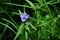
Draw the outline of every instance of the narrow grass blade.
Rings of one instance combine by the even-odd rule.
[[[16,33],[11,27],[1,22],[0,23],[0,24],[8,28],[14,32],[15,33]]]
[[[49,9],[47,2],[46,4],[46,0],[44,0],[44,3],[47,5],[45,7],[47,8],[49,15],[53,16],[51,14],[51,12],[50,7]]]
[[[17,26],[17,24],[13,18],[7,13],[9,12],[7,12],[2,8],[0,6],[0,10],[1,8],[9,17],[16,26]]]
[[[17,12],[11,12],[13,17],[15,15],[21,16],[20,15],[21,11],[19,9],[17,14]]]
[[[59,2],[60,2],[59,0],[56,1]]]
[[[28,0],[25,1],[27,2],[32,6],[34,7],[34,4]]]
[[[24,25],[23,27],[24,24],[21,24],[19,30],[18,28],[18,32],[17,32],[15,37],[14,40],[18,39],[17,38],[22,32],[24,28]]]
[[[10,21],[4,18],[0,18],[3,20],[11,24],[18,30],[16,25]]]
[[[37,27],[41,26],[46,25],[53,21],[53,19],[43,24],[36,26]]]
[[[13,17],[13,15],[19,15],[17,16],[21,15],[16,12],[11,12]]]
[[[25,31],[26,29],[29,33],[30,31],[29,25],[28,23],[25,27]]]
[[[29,23],[31,27],[35,30],[38,30],[30,23]]]
[[[29,30],[27,31],[30,32],[30,30],[27,24],[25,27],[25,30]]]
[[[19,13],[21,13],[20,9],[19,11],[18,9]]]
[[[31,1],[27,0],[26,0],[27,4],[28,2],[30,6],[35,10],[36,7],[34,5]]]
[[[25,39],[28,40],[28,34],[25,30]]]
[[[11,5],[23,7],[32,8],[27,5],[23,5],[12,3],[3,3],[1,4],[6,4]]]
[[[41,38],[41,34],[39,29],[38,34],[38,40]]]
[[[47,3],[47,5],[51,5],[59,3],[60,2],[56,2],[51,1],[47,2],[45,4],[41,4],[38,8],[39,10],[43,5],[44,7]],[[43,10],[43,9],[42,8],[42,10]]]
[[[37,0],[41,5],[43,2],[43,0]]]

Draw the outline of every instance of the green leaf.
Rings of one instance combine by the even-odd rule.
[[[0,24],[8,28],[14,32],[15,33],[16,33],[15,30],[14,30],[9,26],[1,22],[0,23]]]
[[[43,2],[43,0],[37,0],[41,5]]]
[[[30,30],[28,26],[30,25],[26,25],[25,27],[26,31],[27,29],[29,33],[30,31]]]
[[[45,9],[46,7],[48,11],[47,12],[48,14],[52,16],[51,13],[51,11],[47,3],[46,4],[46,0],[43,0],[45,4]]]
[[[0,6],[0,10],[1,8],[5,13],[6,14],[7,14],[14,24],[17,25],[17,24],[13,18],[9,15],[7,11],[6,11],[2,8]]]
[[[38,30],[38,40],[41,39],[42,34],[41,36],[41,30]]]
[[[28,34],[25,30],[25,39],[28,40]]]
[[[26,0],[27,4],[28,2],[30,6],[35,10],[36,8],[32,2],[28,0]]]
[[[10,21],[4,18],[1,19],[11,24],[18,30],[16,25]]]
[[[31,27],[35,30],[38,30],[30,23],[29,23]]]
[[[19,13],[21,13],[20,9],[19,11],[18,9]]]
[[[1,4],[6,4],[11,5],[23,7],[32,8],[27,5],[23,5],[12,3],[3,3]]]
[[[22,32],[24,28],[24,25],[23,27],[24,24],[21,24],[19,30],[18,28],[18,32],[17,32],[15,37],[14,40],[18,39],[17,38]]]
[[[18,15],[21,15],[16,12],[11,12],[12,14],[12,16],[16,15],[20,16]]]

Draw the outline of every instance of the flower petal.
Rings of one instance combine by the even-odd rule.
[[[23,22],[24,22],[28,19],[29,15],[25,13],[21,13],[20,15],[22,23]]]

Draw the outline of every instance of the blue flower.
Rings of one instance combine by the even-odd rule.
[[[30,16],[26,13],[21,13],[20,15],[22,23],[23,22],[25,22],[28,18]]]

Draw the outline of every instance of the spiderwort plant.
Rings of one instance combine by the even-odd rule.
[[[29,17],[30,16],[26,13],[21,13],[20,15],[22,23],[23,22],[25,22]]]

